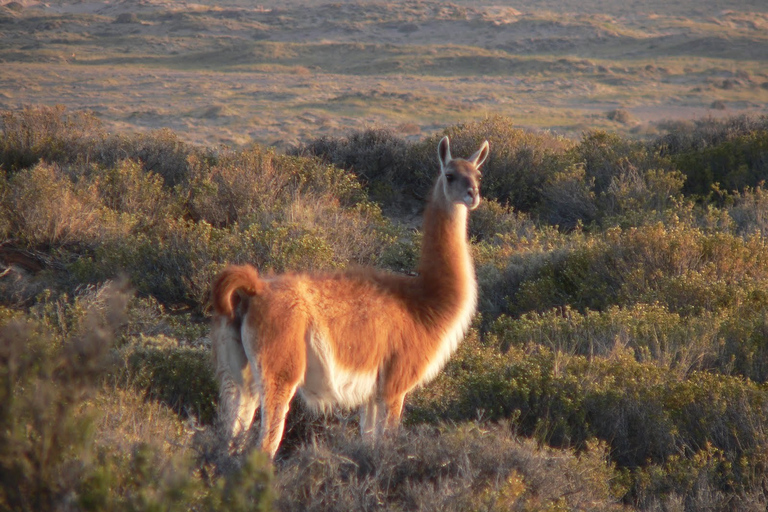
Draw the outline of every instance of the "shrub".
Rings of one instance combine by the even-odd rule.
[[[544,187],[542,204],[540,208],[543,218],[551,224],[559,226],[566,230],[572,230],[579,225],[592,222],[596,218],[597,212],[593,190],[593,180],[587,180],[583,166],[573,166],[562,171],[554,173],[546,182]]]
[[[765,131],[768,127],[768,116],[755,117],[746,115],[742,115],[720,119],[710,117],[696,120],[692,123],[669,123],[661,127],[669,131],[652,142],[652,146],[665,155],[673,155],[691,152],[719,145],[724,142],[755,132]]]
[[[169,190],[163,186],[163,180],[157,175],[150,171],[145,171],[137,162],[130,160],[124,160],[117,163],[114,167],[110,167],[94,172],[91,178],[98,192],[101,204],[112,211],[123,214],[123,219],[130,215],[134,228],[139,231],[161,223],[180,214],[180,207],[174,201]]]
[[[375,129],[353,132],[344,139],[335,139],[328,137],[316,139],[299,148],[297,153],[317,156],[330,163],[354,173],[365,183],[373,199],[394,207],[406,205],[415,198],[421,199],[426,196],[433,179],[436,158],[425,161],[423,156],[414,151],[414,146],[397,136],[391,130]]]
[[[126,425],[107,427],[103,423],[116,421],[114,417],[103,418],[105,410],[119,408],[119,417],[138,422],[153,414],[164,415],[153,406],[146,413],[137,397],[113,398],[121,392],[103,388],[105,375],[133,372],[133,384],[141,384],[144,377],[155,395],[167,399],[176,393],[199,397],[212,396],[198,385],[210,372],[210,365],[182,350],[161,358],[146,347],[143,361],[133,360],[139,366],[120,369],[110,347],[115,332],[125,326],[124,309],[129,295],[114,286],[103,286],[97,294],[88,294],[80,301],[48,301],[30,318],[18,314],[0,321],[0,437],[0,507],[4,510],[254,510],[270,510],[272,470],[264,456],[258,452],[224,468],[220,475],[204,477],[203,465],[178,443],[170,450],[161,437],[169,436],[185,442],[181,422],[166,418],[151,431],[160,435],[152,439],[126,439]],[[52,322],[52,312],[58,311],[59,323]],[[204,441],[198,447],[205,450]]]
[[[627,124],[635,121],[634,117],[632,116],[630,112],[624,109],[614,109],[607,112],[606,115],[607,119],[623,124]]]
[[[604,223],[617,222],[629,226],[637,226],[661,220],[660,215],[670,210],[674,210],[681,200],[681,193],[685,179],[679,171],[673,171],[658,169],[649,169],[642,172],[635,168],[631,168],[613,177],[608,187],[600,197],[600,208],[605,218]]]
[[[693,471],[698,457],[704,457],[707,450],[716,449],[723,459],[709,470],[708,477],[718,484],[717,491],[728,493],[737,486],[744,493],[758,491],[764,480],[766,439],[762,427],[768,402],[765,388],[742,379],[695,371],[684,379],[657,366],[637,362],[619,349],[608,359],[588,359],[582,356],[572,356],[533,345],[524,349],[512,348],[504,355],[491,345],[481,345],[471,339],[460,347],[458,356],[450,361],[446,370],[431,386],[415,395],[408,410],[410,421],[467,420],[481,415],[491,420],[506,418],[515,420],[521,433],[534,436],[554,446],[579,446],[594,436],[610,444],[612,460],[630,472],[628,500],[642,492],[642,472],[635,469],[676,463]],[[674,481],[674,474],[664,474],[665,483],[684,495],[693,491],[688,485]],[[506,332],[496,333],[498,342],[504,343]]]
[[[40,324],[22,318],[0,324],[0,396],[4,405],[0,410],[0,506],[4,509],[27,510],[53,510],[67,499],[70,490],[75,489],[90,468],[86,466],[93,452],[93,418],[90,411],[80,412],[81,404],[92,394],[96,379],[108,368],[111,336],[110,325],[101,325],[92,315],[87,321],[87,328],[77,335],[60,340],[50,335]],[[118,315],[125,298],[120,293],[110,296],[111,308]]]
[[[602,312],[588,311],[582,314],[567,307],[561,310],[526,313],[516,320],[503,316],[497,319],[493,327],[494,332],[503,333],[503,349],[533,345],[546,347],[556,352],[593,357],[608,357],[617,351],[630,350],[637,361],[656,364],[684,376],[692,370],[712,367],[718,359],[720,318],[710,315],[687,317],[672,312],[660,305],[635,304],[626,308],[613,306]],[[726,357],[723,366],[731,359]]]
[[[280,510],[366,510],[370,509],[447,510],[499,510],[522,509],[553,510],[589,508],[595,510],[620,510],[615,501],[612,467],[606,463],[605,445],[594,443],[578,456],[570,452],[537,449],[534,442],[512,436],[507,425],[467,423],[458,426],[431,428],[423,426],[408,431],[400,430],[372,445],[338,426],[327,431],[320,438],[305,444],[289,459],[282,464],[276,482],[281,494],[276,504]]]
[[[514,211],[511,207],[504,205],[493,199],[489,199],[481,202],[480,206],[469,216],[469,236],[475,242],[484,242],[499,244],[504,237],[512,235],[518,237],[532,234],[536,228],[528,215]]]
[[[635,303],[660,303],[675,311],[690,313],[719,310],[735,303],[756,282],[762,282],[766,277],[763,242],[755,238],[747,239],[723,233],[706,234],[702,230],[679,223],[666,227],[660,224],[627,229],[613,228],[601,236],[591,236],[568,250],[552,250],[543,264],[537,256],[535,271],[524,267],[515,272],[529,272],[527,279],[518,279],[519,289],[510,291],[515,300],[510,312],[542,310],[569,305],[582,311],[586,309],[602,310],[611,305],[627,305]]]
[[[735,224],[736,232],[744,237],[748,237],[754,234],[758,234],[764,239],[768,234],[768,194],[763,183],[759,183],[756,187],[745,187],[743,191],[739,192],[735,192],[732,196],[733,203],[727,207],[727,211]]]
[[[547,134],[536,134],[515,128],[509,119],[497,116],[475,123],[469,123],[449,128],[442,134],[433,136],[416,143],[408,143],[387,130],[370,130],[353,133],[342,141],[328,138],[317,139],[303,147],[298,151],[319,156],[343,168],[351,170],[360,176],[367,185],[372,197],[391,206],[412,208],[415,198],[420,206],[437,174],[436,147],[443,134],[451,137],[451,153],[456,156],[468,157],[479,147],[483,140],[489,140],[492,151],[483,168],[483,195],[521,211],[530,211],[541,202],[541,193],[545,182],[567,159],[565,152],[571,145],[567,140]]]
[[[641,174],[650,169],[660,169],[671,170],[669,163],[656,152],[649,148],[641,142],[621,137],[616,134],[599,131],[586,133],[579,144],[572,149],[572,156],[576,162],[583,162],[586,177],[594,180],[594,192],[599,195],[606,191],[614,178],[629,170],[636,170]]]
[[[42,160],[53,162],[64,161],[87,150],[88,140],[94,131],[100,129],[100,124],[95,116],[89,112],[68,112],[61,104],[53,107],[27,107],[20,111],[3,111],[0,117],[0,166],[11,172],[30,167]]]
[[[81,242],[92,243],[99,233],[99,223],[101,214],[99,203],[91,189],[75,186],[59,167],[42,163],[30,168],[18,172],[8,181],[8,190],[0,207],[8,225],[6,229],[9,233],[19,237],[28,246],[53,247]]]
[[[194,417],[207,424],[213,421],[218,394],[218,384],[214,377],[209,347],[195,348],[179,346],[173,339],[161,338],[145,338],[141,344],[128,346],[120,352],[125,364],[116,376],[116,382],[130,386],[143,392],[149,398],[162,401],[180,414]]]
[[[712,189],[713,185],[717,184],[725,190],[741,190],[748,186],[754,187],[764,179],[768,170],[768,162],[765,156],[768,151],[768,128],[736,136],[712,146],[674,155],[672,159],[687,178],[684,191],[689,194],[695,194],[706,197]]]

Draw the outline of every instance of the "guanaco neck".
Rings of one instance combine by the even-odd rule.
[[[425,294],[425,307],[432,309],[431,313],[443,318],[450,319],[466,309],[469,301],[473,311],[477,293],[477,286],[467,238],[467,229],[468,209],[463,205],[454,204],[446,200],[442,193],[442,188],[439,182],[433,190],[432,196],[424,212],[423,236],[420,260],[418,267],[419,278],[430,293]]]

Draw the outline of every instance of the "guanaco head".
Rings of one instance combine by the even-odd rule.
[[[438,180],[437,187],[442,190],[444,200],[451,204],[463,204],[471,211],[480,205],[480,195],[479,190],[481,173],[479,169],[486,159],[489,153],[489,145],[487,140],[482,143],[480,148],[469,159],[451,158],[449,138],[445,136],[438,145],[438,155],[442,172]]]

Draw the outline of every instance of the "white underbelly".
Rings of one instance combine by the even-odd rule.
[[[341,367],[334,358],[333,352],[327,341],[319,333],[313,332],[308,336],[307,345],[307,362],[304,380],[298,391],[309,406],[316,409],[326,410],[334,406],[340,406],[346,408],[353,408],[365,402],[375,391],[377,376],[377,372],[360,372]]]

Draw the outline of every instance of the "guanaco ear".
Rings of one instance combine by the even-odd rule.
[[[468,159],[476,168],[478,168],[483,164],[487,158],[489,153],[489,144],[486,139],[482,144],[480,148]]]
[[[441,139],[441,140],[438,146],[438,155],[441,166],[441,172],[445,172],[445,169],[448,165],[452,159],[450,152],[449,138],[446,136]]]

